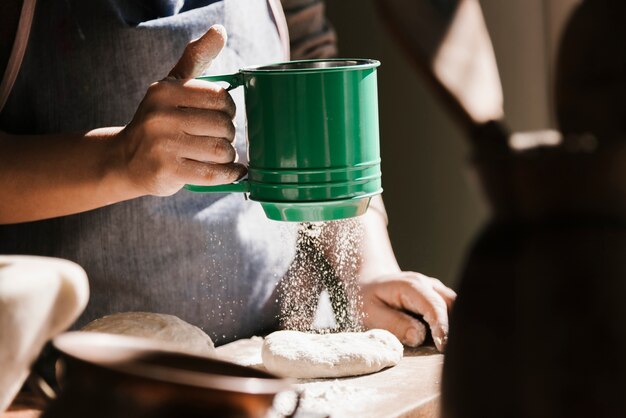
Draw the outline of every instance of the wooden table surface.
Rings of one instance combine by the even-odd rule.
[[[439,407],[441,372],[444,357],[433,347],[423,347],[416,349],[405,348],[404,358],[397,366],[369,375],[348,378],[304,380],[299,381],[296,387],[303,392],[302,413],[297,418],[316,418],[321,417],[342,418],[354,417],[369,418],[435,418],[439,416]],[[217,349],[219,357],[244,365],[262,368],[261,353],[262,338],[256,338],[248,340],[240,340]],[[280,400],[274,403],[280,405]]]
[[[340,418],[356,417],[367,418],[435,418],[439,416],[440,379],[443,357],[432,346],[415,349],[405,349],[404,357],[399,365],[373,374],[351,378],[300,380],[295,387],[303,394],[300,411],[295,418],[319,418],[323,417]],[[219,357],[241,364],[261,368],[260,352],[262,339],[242,340],[217,348]],[[40,405],[31,397],[21,394],[0,418],[37,418],[41,415]],[[278,398],[276,403],[279,409],[283,406],[288,412],[293,404],[293,394],[284,394],[284,400]]]

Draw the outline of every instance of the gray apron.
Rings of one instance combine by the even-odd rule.
[[[90,279],[91,295],[89,305],[76,326],[104,315],[124,311],[147,311],[173,314],[202,328],[218,343],[253,335],[276,326],[278,312],[275,289],[293,259],[295,244],[294,226],[267,220],[258,204],[244,200],[241,194],[198,194],[182,191],[171,197],[144,197],[75,215],[28,223],[0,226],[0,254],[31,254],[60,257],[75,261],[85,268]],[[130,121],[149,84],[166,76],[190,40],[201,35],[214,23],[222,23],[229,33],[228,45],[213,64],[209,73],[231,72],[243,66],[284,60],[284,54],[271,10],[266,0],[227,0],[164,17],[137,23],[111,0],[41,0],[37,6],[27,51],[12,92],[0,116],[0,129],[14,134],[30,134],[81,131],[103,126],[124,125]],[[245,161],[245,115],[241,88],[232,92],[238,107],[237,147],[240,157]]]

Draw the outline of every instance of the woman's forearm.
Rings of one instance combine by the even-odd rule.
[[[235,114],[235,103],[227,91],[216,83],[194,79],[203,73],[226,43],[226,31],[221,25],[214,25],[201,37],[191,42],[168,76],[150,86],[130,123],[124,127],[96,129],[85,133],[49,135],[13,135],[0,132],[0,224],[31,221],[77,213],[145,195],[170,196],[187,184],[207,186],[230,183],[242,177],[247,171],[245,166],[236,162],[236,151],[233,145],[236,130],[233,121]]]
[[[116,144],[117,134],[122,128],[103,128],[84,133],[49,135],[15,135],[0,133],[0,224],[23,222],[67,215],[92,209],[140,196],[139,189],[133,186],[125,174],[124,157],[121,153],[122,148]]]
[[[360,268],[359,277],[363,280],[372,279],[384,275],[399,272],[401,271],[394,254],[387,230],[387,224],[385,211],[381,196],[375,196],[372,200],[370,207],[366,213],[361,218],[363,231],[362,246],[362,260]]]
[[[396,273],[401,271],[394,254],[387,231],[386,213],[380,196],[375,196],[372,200],[369,208],[365,214],[347,222],[327,222],[322,229],[322,235],[317,241],[327,260],[334,266],[339,266],[342,260],[346,258],[346,252],[352,253],[352,246],[356,246],[360,256],[350,255],[356,257],[350,274],[356,273],[361,281],[375,278],[384,275]]]

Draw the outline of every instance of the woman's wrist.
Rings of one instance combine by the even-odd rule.
[[[370,248],[369,250],[365,251],[362,256],[362,261],[359,276],[361,282],[366,282],[374,280],[379,277],[397,273],[402,271],[391,249],[383,248]],[[386,247],[385,243],[380,247]]]
[[[146,195],[146,193],[133,181],[128,168],[128,158],[123,135],[124,127],[107,127],[92,130],[86,133],[85,137],[93,141],[101,142],[103,149],[99,163],[98,171],[102,188],[105,196],[110,196],[110,203],[126,200]]]

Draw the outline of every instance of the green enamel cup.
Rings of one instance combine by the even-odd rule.
[[[376,67],[381,64],[376,60],[358,59],[325,59],[288,62],[242,69],[235,74],[198,77],[203,80],[227,82],[229,90],[243,85],[245,98],[249,164],[248,178],[237,183],[217,186],[203,186],[187,185],[186,189],[195,192],[248,192],[251,200],[260,202],[268,218],[283,221],[327,221],[361,215],[366,211],[371,197],[382,192],[381,182]]]

